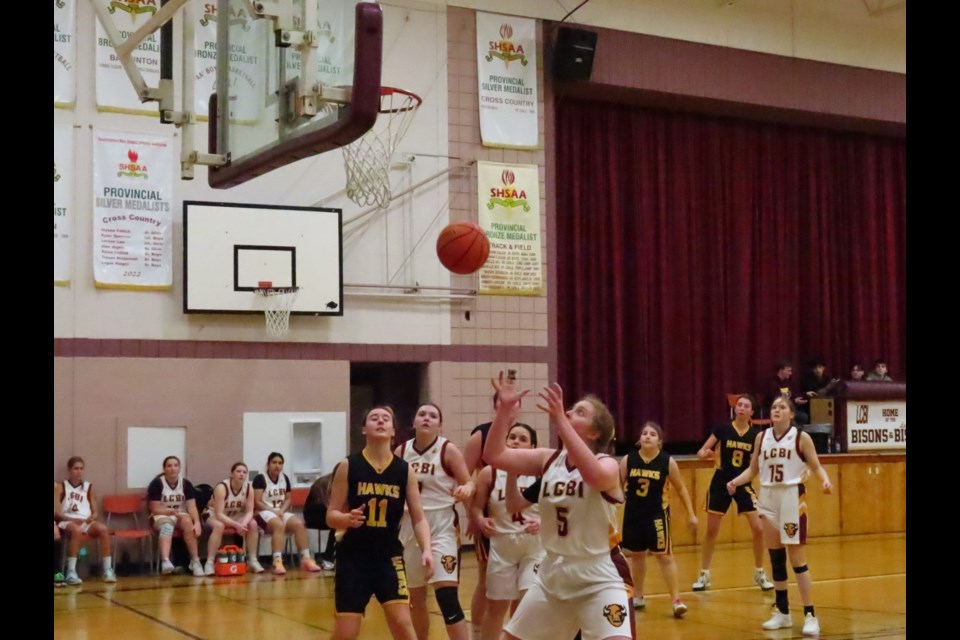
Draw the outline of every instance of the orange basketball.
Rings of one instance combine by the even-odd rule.
[[[469,274],[475,272],[483,266],[489,257],[490,247],[489,241],[485,233],[475,222],[456,222],[445,227],[438,236],[436,249],[439,260],[451,272],[459,274]]]

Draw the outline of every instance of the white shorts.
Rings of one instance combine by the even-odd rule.
[[[777,487],[762,487],[759,502],[757,508],[760,517],[767,519],[779,532],[781,544],[788,545],[806,544],[807,532],[807,514],[804,485],[802,484]]]
[[[532,587],[520,602],[517,611],[503,629],[522,640],[563,640],[574,637],[579,629],[583,640],[602,640],[606,638],[623,636],[636,638],[631,596],[625,585],[606,587],[589,595],[573,599],[558,599],[546,594],[538,581]]]
[[[278,517],[273,511],[261,511],[256,514],[262,529],[266,530],[266,525],[270,522]],[[283,521],[285,525],[294,517],[294,514],[290,512],[285,512],[283,515]]]
[[[607,553],[583,556],[562,556],[547,552],[539,567],[537,582],[550,597],[560,600],[581,598],[610,587],[629,591],[632,598],[632,579],[628,563],[619,546]]]
[[[538,536],[524,533],[496,535],[490,539],[490,549],[486,577],[486,592],[488,599],[498,601],[519,599],[520,592],[528,590],[535,582],[538,568],[545,555]]]
[[[460,545],[459,530],[456,512],[451,508],[424,512],[429,525],[434,563],[434,574],[428,584],[448,581],[459,582],[460,559],[459,552]],[[401,529],[401,540],[404,546],[404,559],[408,587],[414,588],[423,587],[427,585],[421,561],[422,555],[414,533],[409,516],[405,514]]]
[[[87,534],[92,523],[80,523],[79,521],[75,521],[67,519],[58,522],[59,529],[66,531],[67,527],[72,523],[80,524],[80,532],[83,534]]]

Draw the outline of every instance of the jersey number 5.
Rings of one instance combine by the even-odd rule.
[[[568,512],[568,508],[564,507],[557,507],[557,518],[558,536],[565,537],[568,533],[568,521],[567,516]]]

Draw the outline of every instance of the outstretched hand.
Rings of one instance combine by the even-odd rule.
[[[491,379],[491,384],[498,395],[501,406],[509,406],[516,405],[525,396],[529,393],[529,390],[520,390],[514,385],[512,381],[505,380],[504,371],[501,370],[497,379]]]
[[[562,388],[555,382],[550,385],[546,386],[540,391],[538,395],[544,402],[544,404],[537,403],[537,407],[543,411],[549,414],[552,419],[556,420],[563,417],[565,413]]]

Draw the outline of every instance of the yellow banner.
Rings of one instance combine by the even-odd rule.
[[[537,165],[524,165],[478,162],[478,194],[479,224],[490,240],[490,256],[479,274],[479,291],[483,294],[518,295],[540,296],[542,289],[539,171]]]

